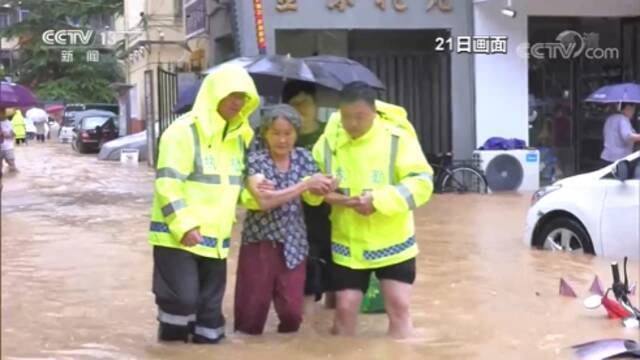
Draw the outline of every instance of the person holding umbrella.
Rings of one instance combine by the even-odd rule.
[[[603,128],[604,144],[604,148],[601,154],[602,165],[607,166],[620,159],[624,158],[633,152],[634,143],[640,143],[640,135],[634,129],[631,122],[636,110],[636,105],[633,103],[620,103],[619,108],[620,112],[610,115],[607,119]]]
[[[37,141],[44,143],[45,142],[47,122],[48,122],[48,114],[42,108],[33,107],[26,112],[27,119],[35,125],[36,131],[36,137]]]
[[[335,307],[335,295],[331,289],[329,267],[331,262],[330,239],[331,225],[329,221],[330,207],[327,203],[323,203],[318,206],[313,206],[303,203],[303,207],[309,245],[309,254],[306,265],[306,279],[304,293],[308,298],[307,302],[319,301],[325,293],[325,305],[330,308]],[[316,87],[312,83],[300,81],[289,81],[283,88],[282,101],[294,107],[301,114],[301,123],[296,145],[311,151],[319,138],[324,131],[326,123],[317,120]]]
[[[6,117],[5,112],[5,108],[0,107],[0,178],[2,175],[4,165],[3,162],[6,162],[10,168],[10,172],[18,172],[15,161],[14,148],[14,140],[15,134],[14,134],[11,122]]]

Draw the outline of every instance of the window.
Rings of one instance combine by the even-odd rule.
[[[107,27],[107,26],[112,29],[114,28],[114,17],[108,14],[99,14],[101,15],[96,15],[91,17],[89,21],[90,26],[95,29],[103,29]]]
[[[30,12],[29,10],[20,10],[19,13],[19,21],[21,22],[27,20],[29,16]]]
[[[0,29],[6,28],[7,27],[11,25],[10,22],[10,15],[7,13],[0,13]]]
[[[106,117],[88,117],[83,119],[82,128],[83,129],[89,130],[94,129],[99,126],[103,126],[110,118]]]

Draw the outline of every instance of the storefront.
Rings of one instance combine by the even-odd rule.
[[[474,55],[477,143],[481,143],[491,136],[513,137],[527,140],[529,145],[542,148],[542,161],[554,165],[552,171],[542,174],[543,182],[552,180],[553,172],[557,178],[597,169],[602,144],[602,126],[610,109],[601,106],[587,105],[583,101],[592,91],[603,85],[631,81],[640,82],[640,1],[632,0],[569,0],[553,3],[540,0],[512,2],[515,17],[505,16],[502,11],[509,2],[498,0],[476,0],[474,7],[474,34],[500,34],[509,37],[508,53],[503,56]]]
[[[327,1],[237,1],[235,11],[238,16],[238,42],[243,56],[264,53],[290,54],[294,56],[310,56],[316,54],[330,54],[349,57],[361,62],[377,74],[388,88],[379,96],[384,100],[400,104],[407,109],[419,135],[424,151],[429,153],[453,151],[457,158],[469,159],[475,146],[475,132],[473,116],[472,55],[436,50],[438,43],[452,37],[471,34],[472,30],[471,13],[473,5],[469,2],[442,0],[433,1],[361,0]],[[255,4],[262,8],[262,17],[255,18]],[[263,32],[258,28],[262,20]]]
[[[550,148],[558,159],[558,170],[565,175],[592,170],[599,167],[603,140],[602,132],[605,119],[611,111],[615,111],[615,106],[609,107],[585,104],[583,100],[596,89],[605,85],[625,82],[640,81],[640,18],[607,17],[603,18],[571,17],[529,17],[529,35],[530,43],[553,43],[560,34],[568,29],[576,32],[564,34],[574,39],[566,39],[567,44],[575,44],[578,50],[583,42],[586,48],[580,56],[566,58],[560,54],[555,58],[543,57],[530,59],[529,68],[531,107],[538,115],[530,130],[530,139],[533,144]]]

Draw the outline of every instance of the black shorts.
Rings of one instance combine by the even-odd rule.
[[[394,280],[412,285],[415,281],[416,275],[416,261],[414,257],[410,259],[400,263],[376,269],[352,269],[333,263],[331,268],[331,274],[332,286],[337,291],[349,289],[360,289],[364,294],[368,290],[371,273],[374,272],[379,280]]]

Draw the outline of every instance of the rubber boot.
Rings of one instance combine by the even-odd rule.
[[[178,326],[164,323],[160,323],[158,329],[158,341],[182,341],[187,343],[189,339],[189,328],[185,326]]]

